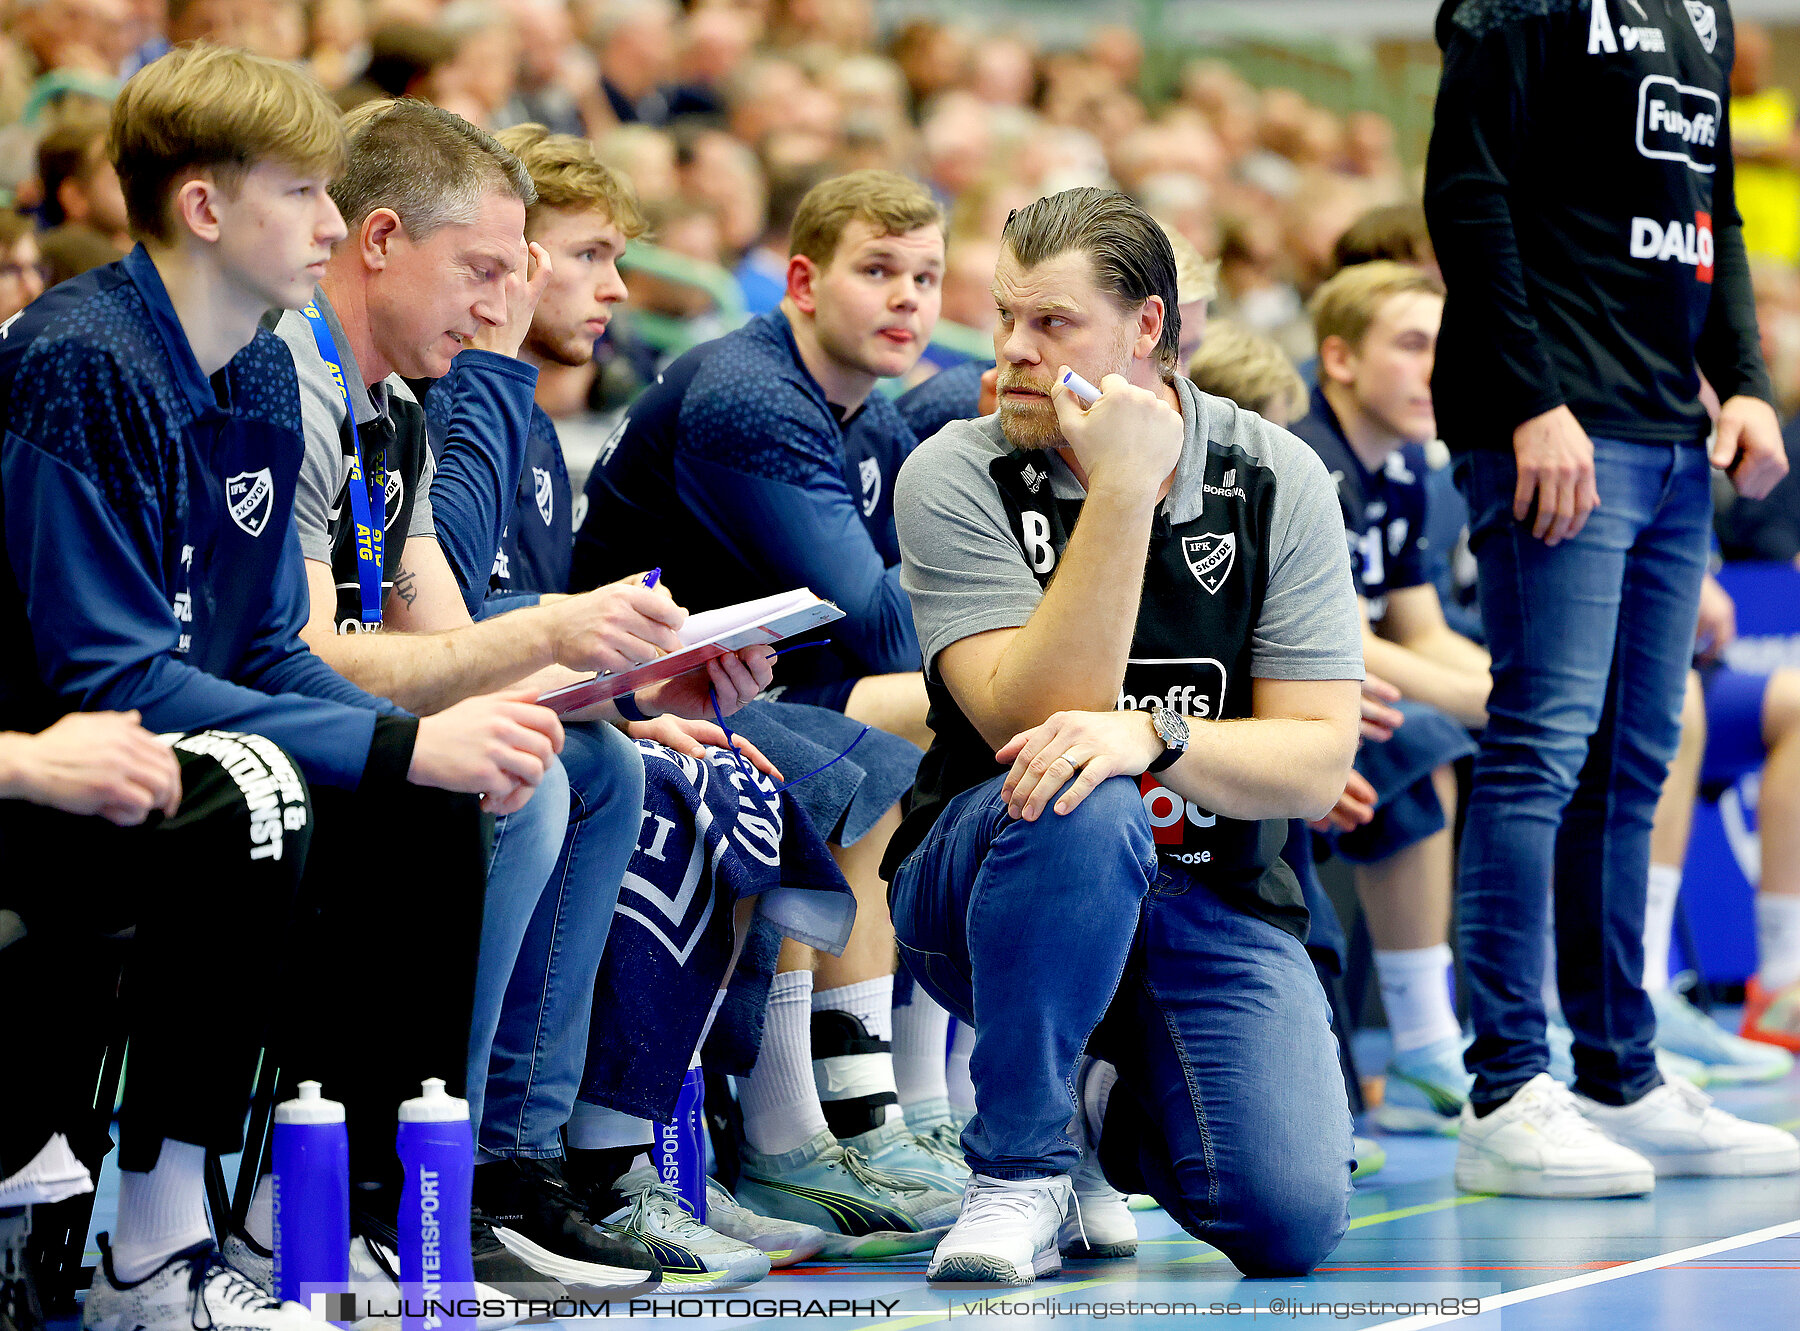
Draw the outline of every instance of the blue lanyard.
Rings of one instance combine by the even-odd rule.
[[[377,459],[373,479],[382,497],[382,522],[374,521],[370,489],[365,477],[362,451],[348,391],[332,334],[314,302],[309,302],[299,311],[309,324],[320,353],[342,397],[353,446],[348,486],[350,505],[357,538],[357,566],[362,624],[375,627],[382,623],[383,560],[386,475],[385,459]]]

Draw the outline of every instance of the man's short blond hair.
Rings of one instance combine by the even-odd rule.
[[[1442,283],[1426,271],[1396,262],[1383,260],[1346,267],[1322,285],[1314,294],[1309,306],[1316,340],[1321,345],[1328,336],[1340,336],[1352,350],[1360,349],[1369,327],[1389,300],[1406,295],[1445,295]]]
[[[298,170],[332,176],[343,169],[346,143],[338,111],[313,77],[287,63],[200,42],[177,49],[146,66],[128,81],[113,106],[106,151],[120,179],[131,232],[140,239],[168,242],[175,237],[170,195],[184,174],[206,172],[225,190],[235,190],[251,168],[271,159]]]
[[[503,130],[494,137],[525,166],[537,193],[536,202],[528,208],[526,228],[528,236],[545,210],[603,212],[628,241],[645,234],[648,224],[631,182],[624,174],[600,162],[590,139],[552,132],[543,124],[525,123]]]
[[[790,233],[790,255],[804,255],[822,268],[829,266],[847,227],[854,219],[868,222],[885,235],[903,235],[926,226],[945,227],[942,209],[925,185],[898,173],[867,168],[827,179],[810,189],[799,204]]]
[[[1203,344],[1189,360],[1187,375],[1202,392],[1231,400],[1243,408],[1286,423],[1305,415],[1308,404],[1307,387],[1289,358],[1273,340],[1242,325],[1222,320],[1209,323]]]

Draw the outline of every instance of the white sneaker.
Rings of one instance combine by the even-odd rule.
[[[757,1214],[742,1205],[715,1180],[708,1178],[706,1187],[707,1203],[707,1226],[724,1236],[755,1247],[765,1254],[774,1268],[788,1267],[821,1253],[827,1244],[827,1236],[823,1228],[802,1222],[776,1219]]]
[[[276,1297],[272,1252],[261,1248],[245,1235],[233,1230],[220,1247],[225,1260],[271,1297]]]
[[[1745,1121],[1714,1107],[1711,1097],[1690,1084],[1677,1080],[1663,1083],[1633,1104],[1618,1107],[1604,1105],[1578,1095],[1573,1096],[1580,1113],[1610,1139],[1644,1156],[1659,1176],[1759,1176],[1800,1172],[1800,1142],[1793,1134],[1770,1125]]]
[[[1104,1176],[1097,1155],[1101,1118],[1100,1108],[1118,1076],[1114,1065],[1090,1058],[1085,1060],[1077,1080],[1081,1108],[1076,1117],[1082,1133],[1082,1155],[1070,1177],[1072,1192],[1070,1207],[1058,1232],[1058,1247],[1063,1256],[1078,1259],[1121,1259],[1135,1257],[1138,1238],[1137,1227],[1125,1195],[1112,1188]]]
[[[977,1173],[965,1192],[960,1217],[938,1245],[927,1270],[927,1280],[1029,1285],[1040,1275],[1054,1275],[1062,1270],[1056,1237],[1073,1195],[1068,1175],[1020,1180],[1002,1180]]]
[[[1652,1192],[1655,1172],[1649,1160],[1613,1140],[1581,1114],[1570,1091],[1547,1073],[1539,1073],[1488,1115],[1477,1118],[1472,1105],[1464,1105],[1461,1115],[1455,1182],[1461,1191],[1534,1197],[1587,1198],[1635,1195]]]
[[[188,1331],[199,1326],[214,1331],[319,1331],[308,1310],[299,1303],[276,1301],[229,1263],[210,1238],[173,1255],[148,1275],[136,1281],[121,1283],[114,1274],[111,1246],[106,1235],[100,1235],[101,1263],[82,1308],[81,1326],[86,1331]]]
[[[760,1280],[771,1271],[771,1257],[757,1247],[725,1235],[694,1219],[682,1206],[677,1195],[652,1166],[644,1165],[630,1171],[615,1182],[612,1189],[629,1201],[626,1206],[602,1219],[649,1246],[663,1267],[663,1277],[658,1293],[697,1293],[727,1285],[736,1286]]]

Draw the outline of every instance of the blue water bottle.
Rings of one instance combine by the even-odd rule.
[[[447,1096],[443,1079],[425,1079],[421,1097],[405,1101],[400,1107],[397,1147],[405,1174],[397,1222],[401,1283],[404,1296],[402,1323],[404,1331],[425,1331],[426,1327],[450,1331],[474,1331],[475,1317],[449,1315],[453,1301],[474,1298],[470,1223],[474,1152],[467,1100]]]
[[[684,1208],[697,1222],[705,1224],[707,1214],[705,1158],[704,1073],[697,1064],[689,1069],[683,1081],[672,1123],[658,1125],[654,1150],[661,1181],[676,1192]]]
[[[276,1106],[274,1117],[271,1184],[274,1278],[278,1297],[312,1307],[312,1295],[347,1289],[349,1280],[349,1150],[344,1105],[323,1098],[318,1081],[301,1081],[295,1097]]]

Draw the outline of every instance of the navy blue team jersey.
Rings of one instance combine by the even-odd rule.
[[[430,445],[437,462],[431,494],[438,536],[473,619],[496,608],[533,603],[540,594],[568,591],[574,534],[571,484],[555,426],[533,399],[537,373],[522,362],[472,349],[457,354],[449,374],[437,381],[408,381],[424,405]],[[450,448],[452,439],[480,439],[480,448]]]
[[[1338,491],[1349,544],[1352,572],[1358,596],[1366,599],[1371,622],[1383,617],[1387,593],[1429,582],[1425,561],[1426,478],[1430,470],[1422,446],[1408,443],[1389,455],[1381,469],[1369,471],[1354,452],[1321,389],[1313,388],[1310,413],[1289,428],[1319,454]]]
[[[778,311],[684,354],[637,399],[615,436],[606,444],[585,488],[589,503],[576,543],[571,587],[577,591],[657,566],[678,601],[696,612],[806,586],[843,609],[847,617],[823,631],[833,645],[782,658],[776,682],[798,691],[875,674],[918,671],[922,661],[908,601],[899,584],[899,554],[892,509],[893,480],[917,441],[889,400],[875,392],[846,424],[804,367],[785,317]]]
[[[139,710],[150,730],[166,732],[219,728],[262,734],[288,749],[308,778],[337,786],[357,786],[371,758],[379,715],[411,728],[401,710],[354,687],[313,654],[299,637],[311,608],[291,511],[303,444],[298,388],[292,359],[281,339],[263,330],[210,381],[201,372],[154,265],[142,249],[60,286],[0,328],[0,416],[7,424],[0,460],[6,552],[0,562],[0,728],[37,729],[71,710]]]

